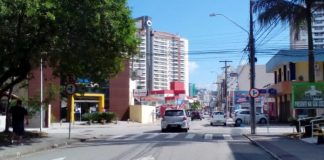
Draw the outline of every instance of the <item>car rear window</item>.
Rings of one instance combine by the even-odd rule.
[[[214,112],[213,115],[224,115],[224,113],[222,112]]]
[[[184,116],[184,112],[181,110],[168,110],[165,112],[165,116]]]

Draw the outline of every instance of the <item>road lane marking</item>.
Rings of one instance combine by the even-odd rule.
[[[179,134],[167,134],[169,135],[164,138],[168,139],[171,139],[177,136]]]
[[[154,160],[156,159],[152,156],[146,156],[148,157],[142,157],[134,160]]]
[[[153,133],[155,134],[151,134],[148,136],[144,138],[146,139],[152,139],[158,136],[160,134],[156,133]]]
[[[213,139],[213,134],[205,134],[204,137],[205,140],[209,140]]]
[[[188,139],[192,139],[195,135],[196,134],[189,134],[184,138]]]
[[[228,134],[223,134],[224,139],[227,140],[233,140],[232,136]]]
[[[62,157],[53,159],[51,160],[65,160],[66,157]]]

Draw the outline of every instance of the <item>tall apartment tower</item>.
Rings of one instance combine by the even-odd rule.
[[[136,25],[138,29],[137,34],[141,41],[139,48],[140,53],[132,59],[130,65],[133,77],[137,84],[137,89],[146,89],[147,91],[158,90],[166,90],[170,89],[170,82],[175,81],[184,82],[187,93],[189,85],[188,83],[189,81],[188,68],[188,40],[183,38],[178,35],[173,34],[164,32],[154,31],[151,27],[152,23],[151,18],[147,16],[143,16],[136,19],[137,20]]]
[[[313,12],[313,19],[312,28],[314,44],[314,49],[324,49],[324,10],[317,10]],[[296,35],[296,30],[293,28],[290,29],[290,48],[293,49],[304,49],[308,48],[308,41],[307,32],[307,28],[306,26],[300,30],[299,34]]]

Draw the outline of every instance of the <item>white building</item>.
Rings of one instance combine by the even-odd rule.
[[[186,95],[188,95],[189,84],[188,57],[188,40],[183,38],[178,35],[173,34],[164,32],[153,31],[151,27],[152,22],[150,17],[145,16],[137,19],[138,36],[140,37],[141,43],[139,47],[140,52],[131,62],[131,70],[133,73],[133,78],[136,79],[137,87],[139,89],[145,89],[149,91],[156,90],[166,90],[170,89],[169,82],[175,81],[184,82],[186,91]]]
[[[316,10],[313,14],[312,33],[313,31],[314,48],[317,49],[324,49],[324,10]],[[308,40],[307,27],[305,27],[301,30],[300,30],[299,34],[296,34],[296,30],[295,29],[291,27],[290,34],[290,44],[291,49],[306,49],[308,46]]]
[[[266,73],[266,66],[264,65],[255,65],[255,88],[262,89],[269,85],[274,83],[274,74],[272,73]],[[249,91],[250,89],[250,65],[248,64],[249,65],[239,66],[238,69],[238,90],[241,91]]]

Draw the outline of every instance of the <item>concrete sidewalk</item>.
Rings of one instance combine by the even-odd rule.
[[[288,136],[282,135],[244,135],[248,138],[255,144],[263,149],[267,152],[269,153],[275,158],[279,160],[323,160],[324,158],[324,145],[319,145],[315,144],[307,143],[299,139],[293,138],[289,138]]]

